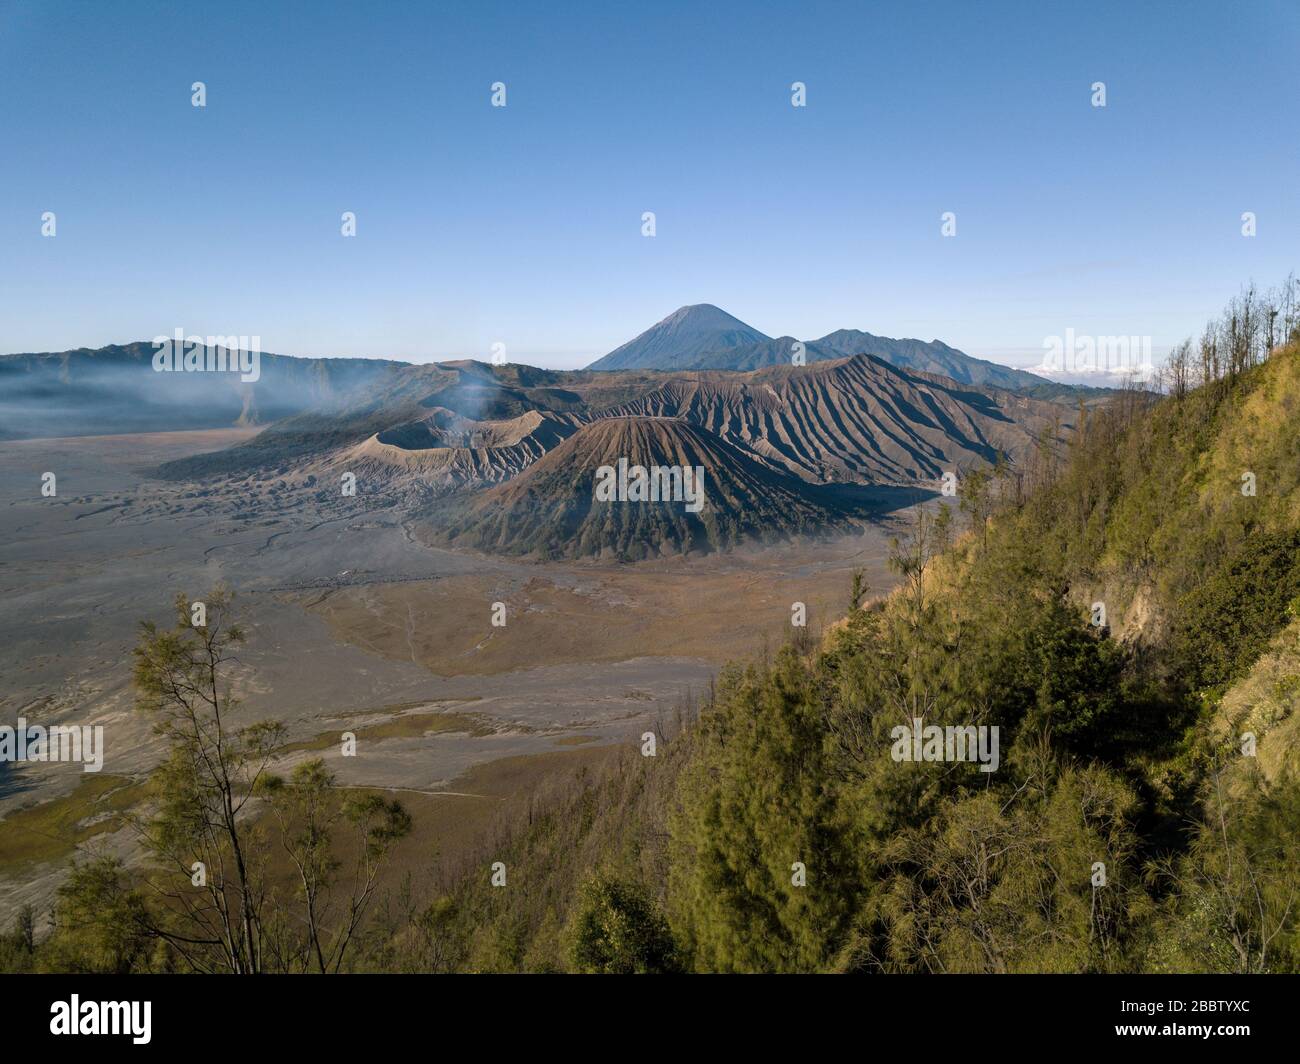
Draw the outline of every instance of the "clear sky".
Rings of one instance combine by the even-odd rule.
[[[812,339],[839,327],[946,341],[970,353],[1021,366],[1041,361],[1044,337],[1066,332],[1151,335],[1157,352],[1196,330],[1251,278],[1268,287],[1295,267],[1300,240],[1300,5],[1292,0],[1153,3],[542,3],[56,2],[0,0],[0,353],[96,346],[173,332],[260,335],[263,350],[293,354],[384,356],[417,361],[488,354],[501,341],[509,360],[568,368],[591,361],[685,303],[713,302],[767,333]],[[340,236],[341,212],[357,213],[357,237]],[[807,107],[791,107],[791,82],[807,83]],[[192,82],[207,83],[207,108],[191,107]],[[1092,82],[1106,82],[1107,107],[1090,106]],[[1242,212],[1257,213],[1258,236],[1241,236]],[[943,211],[957,214],[957,236],[940,237]],[[494,81],[507,84],[507,107],[489,105]],[[657,236],[641,236],[642,212],[656,212]],[[40,235],[44,211],[56,212],[57,236]]]

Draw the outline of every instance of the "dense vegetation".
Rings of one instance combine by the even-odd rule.
[[[1300,712],[1300,340],[1287,302],[1280,338],[1250,293],[1201,339],[1176,353],[1166,397],[1134,392],[1085,417],[1066,455],[1047,446],[1024,468],[964,475],[958,509],[920,512],[893,552],[901,587],[865,608],[855,587],[847,618],[816,641],[801,633],[771,658],[726,669],[701,707],[684,707],[675,726],[659,728],[653,757],[637,750],[521,811],[454,875],[411,885],[370,920],[346,967],[412,971],[1294,972],[1300,969]],[[140,945],[149,933],[138,892],[112,892],[82,868],[63,891],[52,936],[35,945],[28,916],[0,945],[0,965],[91,968],[128,953],[133,971],[157,964]],[[997,772],[968,761],[899,762],[892,755],[894,728],[919,717],[927,724],[998,727],[1002,746]],[[493,885],[492,862],[501,862],[505,886]],[[84,947],[91,927],[99,954]]]

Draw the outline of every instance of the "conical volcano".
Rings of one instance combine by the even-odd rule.
[[[593,363],[588,369],[611,370],[638,367],[669,369],[693,365],[704,355],[769,340],[767,336],[712,304],[699,304],[682,307],[633,339]]]
[[[430,513],[436,539],[449,545],[551,558],[589,556],[637,560],[654,555],[726,550],[744,541],[769,542],[834,530],[847,531],[856,525],[850,508],[816,487],[760,464],[740,449],[707,430],[680,419],[657,417],[610,417],[585,426],[515,478],[467,502],[461,509]]]

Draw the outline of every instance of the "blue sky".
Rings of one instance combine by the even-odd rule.
[[[0,352],[98,346],[172,332],[261,335],[263,350],[293,354],[382,356],[414,360],[487,355],[501,341],[510,360],[561,367],[586,364],[684,303],[713,302],[767,333],[811,339],[840,327],[943,340],[974,354],[1021,366],[1041,361],[1044,337],[1065,332],[1150,335],[1158,352],[1195,330],[1250,278],[1270,286],[1295,267],[1300,240],[1300,111],[1295,82],[1300,6],[1290,0],[1236,3],[590,3],[67,3],[0,0]],[[341,212],[357,212],[357,238],[339,235]],[[807,83],[807,108],[790,106],[791,82]],[[940,237],[941,212],[957,213],[957,237]],[[1089,105],[1093,81],[1107,83],[1107,108]],[[1257,213],[1258,236],[1240,236],[1242,211]],[[190,84],[207,83],[207,108],[191,107]],[[506,82],[508,106],[490,107],[492,82]],[[40,236],[43,211],[57,213],[57,237]],[[641,212],[656,212],[657,236],[641,237]]]

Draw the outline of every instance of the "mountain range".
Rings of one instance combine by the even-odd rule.
[[[879,513],[889,492],[932,491],[943,473],[1004,461],[1015,467],[1043,444],[1064,441],[1078,416],[1076,405],[1042,393],[1048,381],[974,359],[937,341],[886,340],[846,329],[805,345],[808,362],[797,366],[785,354],[791,338],[769,338],[713,306],[686,307],[586,370],[562,371],[461,360],[415,365],[392,361],[261,356],[261,379],[245,383],[232,373],[154,373],[151,344],[0,358],[0,431],[12,437],[155,431],[263,424],[259,434],[235,446],[165,463],[156,474],[251,498],[272,482],[277,493],[300,489],[312,506],[343,512],[351,504],[329,487],[351,473],[362,496],[406,513],[420,539],[458,547],[545,557],[643,558],[657,554],[729,549],[739,543],[843,531]],[[595,500],[592,485],[598,469],[624,459],[633,464],[699,468],[707,486],[707,504],[694,513],[674,499],[623,505]]]
[[[260,380],[244,384],[236,373],[153,372],[154,344],[144,341],[100,348],[0,356],[0,438],[92,435],[197,429],[266,424],[309,409],[329,409],[406,364],[392,361],[342,358],[306,358],[269,354],[260,355]]]
[[[791,336],[769,337],[710,303],[681,307],[663,320],[591,364],[589,370],[640,369],[678,370],[683,369],[753,370],[767,366],[792,364],[795,353],[801,348],[806,362],[827,361],[866,353],[897,367],[942,375],[961,383],[994,386],[1044,398],[1056,398],[1076,390],[1023,370],[1014,369],[973,357],[938,340],[896,339],[854,329],[840,329],[815,340],[799,341]]]
[[[465,360],[404,368],[331,411],[312,410],[283,419],[241,445],[168,463],[158,472],[172,480],[225,481],[241,492],[267,480],[316,485],[318,504],[338,511],[339,499],[319,488],[352,473],[361,495],[409,514],[415,536],[427,542],[479,550],[546,557],[642,558],[658,554],[729,549],[738,543],[842,531],[877,516],[894,498],[912,500],[934,491],[943,473],[1005,462],[1022,464],[1041,442],[1065,439],[1078,412],[1057,403],[893,367],[878,359],[862,355],[803,366],[774,366],[752,371],[550,371]],[[599,468],[621,460],[645,466],[687,466],[703,470],[708,502],[696,514],[678,500],[620,505],[595,501],[592,483]]]
[[[260,381],[245,384],[234,374],[152,373],[153,345],[146,341],[100,348],[0,356],[0,439],[266,425],[304,413],[333,414],[379,387],[390,402],[429,368],[395,360],[260,355]],[[679,371],[688,369],[742,371],[793,365],[794,337],[771,338],[710,303],[683,307],[589,366],[589,370]],[[1031,397],[1074,403],[1104,400],[1110,393],[1104,389],[1068,385],[973,357],[938,340],[895,339],[844,328],[802,344],[807,364],[867,354],[896,368],[946,377],[958,383],[1009,390]],[[498,414],[513,402],[511,417],[539,398],[536,391],[525,406],[499,380],[490,389]],[[460,404],[483,414],[470,382],[461,382]],[[513,365],[518,378],[539,381],[550,371]],[[547,408],[565,408],[565,396],[544,397]]]

